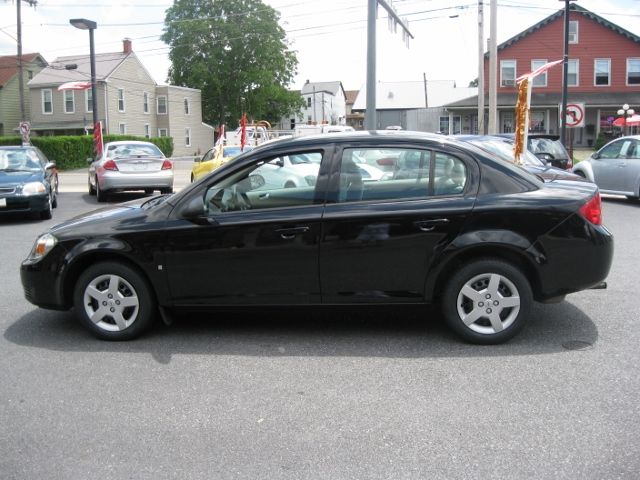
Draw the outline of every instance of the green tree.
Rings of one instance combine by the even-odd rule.
[[[244,111],[250,119],[259,120],[278,121],[283,117],[300,111],[303,101],[299,93],[291,92],[286,88],[295,75],[298,62],[295,53],[288,48],[285,31],[278,25],[279,13],[259,0],[174,0],[174,4],[166,12],[164,32],[161,38],[170,46],[169,57],[172,63],[169,72],[169,81],[174,85],[198,88],[202,91],[203,121],[214,124],[223,123],[235,127]]]

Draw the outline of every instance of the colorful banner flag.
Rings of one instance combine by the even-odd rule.
[[[69,90],[85,90],[90,89],[92,85],[91,82],[81,81],[74,81],[72,82],[68,82],[64,83],[57,88],[58,91]]]
[[[98,121],[94,126],[93,134],[94,150],[94,160],[102,155],[104,148],[103,139],[102,134],[101,121]]]
[[[240,122],[241,131],[240,132],[240,141],[241,151],[243,151],[245,146],[247,142],[246,133],[247,122],[246,113],[243,113]]]

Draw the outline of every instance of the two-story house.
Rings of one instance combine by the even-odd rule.
[[[25,112],[25,118],[21,119],[21,110],[19,90],[19,73],[18,56],[0,56],[0,136],[9,135],[17,135],[19,123],[22,120],[31,121],[31,99],[27,87],[27,82],[48,65],[44,58],[38,53],[22,54],[22,59],[24,94],[23,97]]]
[[[301,95],[304,99],[305,105],[301,112],[301,116],[298,119],[300,123],[342,125],[346,125],[346,95],[341,81],[321,82],[311,82],[307,80],[301,90]]]
[[[571,4],[569,17],[568,86],[567,102],[585,105],[585,127],[570,128],[574,144],[580,146],[592,145],[599,132],[613,130],[613,121],[618,117],[617,112],[625,103],[640,111],[640,37],[614,24],[577,4]],[[499,133],[513,132],[515,128],[515,108],[517,96],[516,79],[548,62],[562,59],[564,50],[564,9],[553,14],[498,46],[497,104]],[[534,79],[531,98],[530,131],[554,134],[559,134],[559,112],[561,107],[563,67],[559,65]],[[447,105],[447,109],[459,115],[477,118],[477,96]],[[486,53],[484,62],[485,79],[489,79],[489,59]],[[488,105],[488,81],[485,90],[485,105]]]
[[[122,52],[95,54],[98,120],[102,121],[104,134],[127,134],[145,137],[170,136],[174,139],[174,156],[185,156],[206,152],[213,144],[213,128],[202,122],[201,91],[194,89],[157,84],[133,51],[131,40],[124,39]],[[57,90],[63,83],[77,81],[90,81],[90,57],[86,55],[58,57],[28,82],[32,104],[32,132],[42,135],[83,134],[93,130],[92,90]]]

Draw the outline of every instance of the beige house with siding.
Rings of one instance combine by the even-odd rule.
[[[125,134],[145,137],[172,136],[174,145],[174,156],[185,156],[206,152],[213,144],[213,128],[203,123],[201,95],[199,90],[179,87],[158,85],[132,50],[131,40],[124,39],[123,52],[96,54],[96,76],[98,119],[103,122],[103,134]],[[40,135],[77,135],[91,132],[93,119],[91,96],[91,89],[58,91],[58,86],[69,81],[90,81],[90,59],[88,55],[59,57],[34,77],[28,84],[32,104],[32,133]]]
[[[0,56],[0,136],[5,136],[18,135],[18,127],[21,120],[21,111],[19,93],[18,55],[12,56]],[[39,53],[22,54],[25,115],[24,120],[31,121],[31,98],[27,86],[27,82],[47,66],[47,63]]]

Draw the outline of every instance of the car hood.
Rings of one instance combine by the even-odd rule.
[[[16,187],[31,182],[43,181],[43,175],[37,172],[17,171],[14,172],[10,171],[0,171],[0,187],[11,188]]]
[[[145,197],[127,202],[108,206],[85,213],[58,224],[51,228],[50,232],[57,236],[64,236],[68,235],[92,237],[100,234],[105,231],[112,233],[119,230],[125,231],[147,222],[148,213],[152,211],[154,207],[164,200],[168,196],[161,196],[152,198]]]
[[[528,171],[542,178],[545,183],[561,180],[579,181],[583,182],[588,181],[580,176],[568,171],[553,167],[526,165],[524,168]]]

